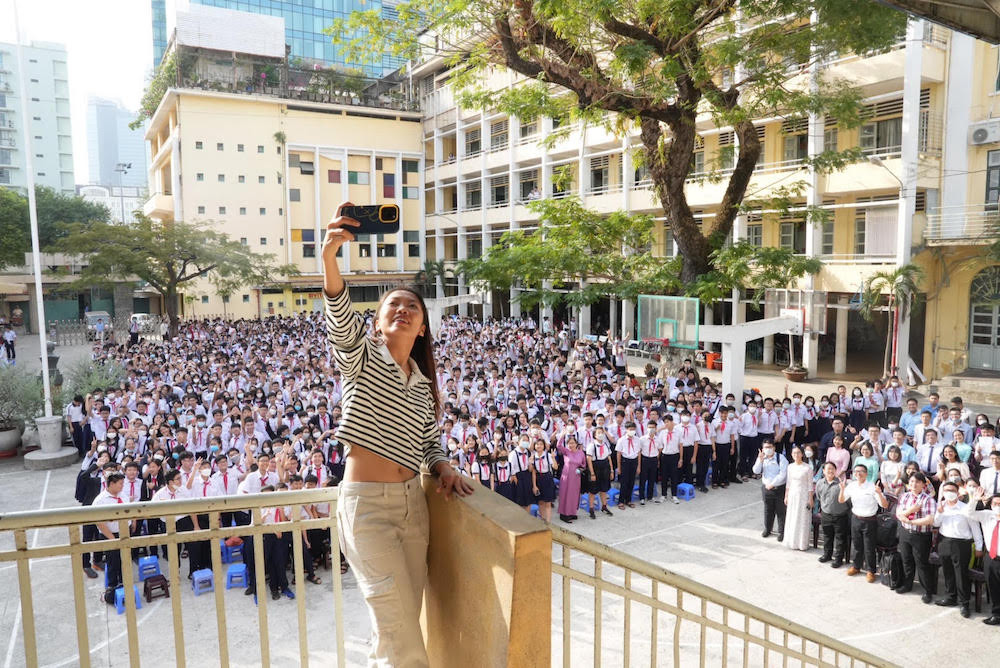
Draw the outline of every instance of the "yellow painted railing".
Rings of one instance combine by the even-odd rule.
[[[571,532],[552,526],[553,546],[553,633],[562,640],[553,646],[554,653],[561,647],[562,666],[670,666],[686,668],[692,666],[781,666],[892,667],[892,663],[674,573]],[[559,657],[553,656],[553,666],[560,663]]]
[[[131,549],[168,545],[167,573],[173,621],[174,658],[168,661],[161,655],[156,662],[184,667],[190,659],[184,633],[184,612],[191,600],[187,578],[180,578],[178,544],[210,540],[212,569],[214,574],[214,602],[220,667],[230,666],[230,635],[240,644],[250,637],[259,637],[261,666],[270,666],[273,656],[268,630],[268,603],[262,535],[279,531],[292,533],[292,558],[297,609],[298,641],[295,663],[306,667],[310,657],[306,604],[307,599],[302,534],[309,529],[331,530],[333,607],[322,616],[325,626],[324,640],[335,634],[337,665],[346,666],[341,578],[338,566],[339,545],[335,513],[337,495],[335,487],[322,489],[195,499],[18,512],[0,515],[0,536],[13,535],[14,550],[0,552],[0,562],[16,563],[22,615],[24,655],[27,666],[38,666],[38,627],[32,590],[43,588],[41,578],[32,579],[32,560],[69,556],[72,584],[78,654],[75,664],[87,668],[91,663],[90,635],[88,627],[88,600],[93,607],[93,596],[85,596],[84,575],[79,563],[82,553],[118,549],[121,556],[129,662],[133,668],[140,666],[140,641],[135,600],[130,594],[137,583],[132,566]],[[259,602],[257,609],[258,625],[254,628],[227,628],[225,593],[226,568],[222,561],[220,540],[233,536],[253,536],[254,573],[247,575],[255,579]],[[139,520],[161,518],[166,522],[166,533],[129,537],[127,530],[116,540],[81,542],[82,526],[102,522]],[[39,547],[28,547],[28,530],[65,529],[65,540]],[[209,515],[209,529],[177,533],[176,515]],[[261,524],[261,509],[277,505],[291,508],[291,520],[277,524]],[[251,526],[220,527],[220,513],[250,512]],[[301,519],[301,505],[330,503],[330,518]],[[70,603],[67,599],[45,599],[42,610],[47,615]],[[169,652],[157,643],[157,652]],[[282,654],[287,664],[287,646]],[[250,602],[241,596],[240,605]],[[44,638],[52,643],[51,632]],[[191,665],[202,663],[200,656]]]

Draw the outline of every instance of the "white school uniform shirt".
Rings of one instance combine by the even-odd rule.
[[[552,457],[551,452],[545,452],[540,456],[536,453],[532,453],[531,462],[535,466],[536,473],[540,474],[552,472],[553,468]]]
[[[983,549],[983,536],[980,523],[967,513],[967,504],[957,500],[954,506],[948,505],[945,501],[938,504],[939,513],[935,515],[934,526],[939,528],[939,536],[957,539],[973,540],[977,551]]]
[[[603,461],[609,458],[612,452],[612,448],[606,439],[599,440],[595,439],[591,439],[590,443],[585,447],[585,454],[595,461]]]
[[[472,476],[476,479],[485,482],[490,482],[492,475],[491,467],[487,464],[483,464],[478,458],[470,468]]]
[[[231,496],[237,493],[239,482],[239,473],[229,468],[225,475],[220,471],[215,472],[211,478],[216,487],[217,496]]]
[[[879,412],[884,410],[885,406],[885,396],[883,395],[883,391],[873,391],[868,394],[867,398],[871,413],[872,412]]]
[[[112,496],[105,487],[97,496],[93,502],[92,506],[107,505],[113,505],[126,503],[126,500],[120,496]],[[109,528],[111,532],[120,535],[119,528],[119,522],[116,520],[103,523]]]
[[[697,423],[695,427],[697,434],[697,441],[699,445],[712,445],[714,441],[714,430],[712,425],[702,420]]]
[[[738,431],[740,436],[749,437],[756,437],[758,434],[758,419],[756,414],[751,415],[749,412],[744,412],[740,417]]]
[[[905,395],[905,389],[901,386],[893,387],[891,385],[883,391],[885,395],[886,401],[885,403],[886,407],[901,408],[903,399]]]
[[[985,464],[989,464],[989,457],[992,451],[1000,449],[1000,441],[995,437],[978,436],[974,445],[974,451],[979,455],[979,460]]]
[[[627,431],[624,421],[620,424],[612,422],[610,425],[606,425],[605,430],[609,438],[617,442],[618,440],[626,435]]]
[[[772,434],[776,433],[779,420],[779,413],[773,410],[769,411],[758,411],[758,421],[757,430],[759,434]]]
[[[521,472],[526,471],[530,471],[530,465],[532,456],[529,450],[517,447],[508,454],[508,461],[511,467],[511,476]]]
[[[616,452],[621,453],[622,458],[633,460],[638,458],[640,450],[640,437],[637,435],[629,437],[627,433],[618,440],[615,449]]]
[[[640,448],[640,453],[643,457],[650,458],[657,458],[658,456],[659,450],[657,446],[655,436],[644,436],[639,438]]]
[[[675,425],[674,432],[678,440],[681,447],[692,447],[695,443],[698,437],[698,430],[692,423],[682,424]]]
[[[142,488],[145,483],[142,478],[137,476],[134,480],[130,480],[126,477],[124,481],[122,490],[118,495],[127,503],[139,502],[142,492]]]
[[[81,423],[85,420],[83,405],[77,406],[70,402],[66,408],[66,414],[71,422]]]
[[[663,430],[657,433],[656,438],[657,449],[664,454],[673,455],[679,454],[680,450],[679,440],[677,436],[677,428],[676,426],[671,430]]]
[[[158,502],[190,498],[190,491],[184,487],[179,487],[175,492],[171,492],[168,486],[164,486],[153,495],[152,500]],[[176,515],[175,518],[177,520],[181,519],[187,515]]]
[[[258,470],[248,474],[244,480],[246,489],[246,493],[259,493],[262,487],[269,485],[274,485],[278,483],[278,479],[276,473],[268,471],[263,474]]]
[[[982,488],[990,495],[1000,494],[1000,470],[990,467],[981,471],[979,481]]]
[[[212,477],[207,478],[203,478],[199,472],[190,489],[191,494],[193,498],[205,498],[219,496],[221,495],[215,484]]]
[[[712,424],[712,427],[716,443],[721,444],[727,444],[731,443],[733,432],[733,425],[730,424],[729,420],[724,421],[716,417]]]

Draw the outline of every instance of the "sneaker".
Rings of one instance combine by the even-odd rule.
[[[589,512],[589,515],[591,519],[596,519],[596,515],[594,510],[592,508]]]
[[[291,600],[295,600],[295,595],[290,589],[286,588],[284,589],[283,589],[281,593],[287,598]]]
[[[832,560],[832,556],[826,555],[824,554],[818,558],[819,563],[826,563],[831,561]]]
[[[645,501],[644,499],[640,499],[640,505],[643,506],[645,505]]]
[[[88,578],[95,579],[99,576],[94,569],[90,567],[85,567],[84,572]]]
[[[273,600],[278,600],[280,597],[280,592],[276,590],[271,590],[271,596]]]
[[[662,501],[660,497],[658,497],[654,499],[654,503],[656,504],[660,504]]]
[[[672,502],[675,504],[679,504],[680,502],[679,498],[675,496],[672,497]]]
[[[835,559],[831,564],[831,568],[837,569],[841,567],[843,563],[843,561],[839,559]]]

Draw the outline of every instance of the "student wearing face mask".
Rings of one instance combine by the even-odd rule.
[[[496,476],[495,491],[508,500],[514,501],[515,495],[513,477],[507,448],[505,444],[502,444],[494,451],[495,463],[494,467]]]
[[[975,461],[981,466],[987,467],[991,464],[989,459],[992,452],[1000,448],[1000,444],[995,437],[995,431],[993,425],[987,423],[980,426],[979,433],[973,446],[974,453],[973,456]]]
[[[762,495],[764,506],[764,529],[762,533],[763,538],[770,536],[774,525],[775,517],[778,523],[778,541],[783,542],[786,511],[785,498],[788,462],[784,456],[777,453],[773,443],[769,441],[764,441],[762,450],[757,456],[752,468],[753,473],[760,477],[762,485]]]
[[[937,605],[947,607],[960,606],[961,615],[966,618],[970,617],[969,600],[970,591],[969,564],[972,556],[973,544],[977,558],[982,555],[983,543],[983,536],[980,524],[970,517],[966,504],[959,500],[959,487],[951,481],[942,484],[942,500],[938,505],[933,525],[939,529],[938,552],[941,560],[944,579],[945,596],[937,601]]]
[[[627,422],[626,427],[626,432],[617,442],[615,448],[616,454],[616,467],[619,480],[620,491],[618,508],[623,511],[626,506],[632,508],[636,507],[632,501],[633,488],[635,484],[640,452],[640,445],[639,438],[636,432],[636,426],[634,422]],[[693,449],[694,428],[689,427],[691,433],[692,443],[691,451]]]
[[[740,416],[738,425],[739,445],[739,462],[736,472],[736,476],[731,476],[731,481],[737,482],[749,480],[752,464],[757,459],[760,445],[758,430],[757,404],[751,401],[748,405],[746,411]]]
[[[527,434],[521,434],[518,440],[516,448],[508,455],[508,459],[514,479],[514,502],[525,510],[530,512],[530,507],[534,502],[531,480],[531,454],[529,450],[529,438]]]
[[[979,487],[972,501],[966,505],[965,511],[971,523],[978,522],[984,539],[983,552],[983,572],[991,605],[990,614],[982,623],[992,626],[1000,626],[1000,494],[990,494],[988,490]],[[984,506],[984,510],[976,510],[978,503]]]
[[[852,391],[851,397],[848,400],[849,423],[858,433],[862,430],[868,419],[868,415],[870,406],[869,402],[861,388],[856,386]]]

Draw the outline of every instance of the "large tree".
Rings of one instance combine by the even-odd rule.
[[[35,193],[40,249],[44,251],[52,250],[53,245],[68,233],[69,225],[76,223],[90,224],[96,222],[106,222],[111,218],[107,207],[86,200],[76,195],[68,195],[45,186],[36,186]],[[31,251],[28,205],[27,197],[13,190],[0,188],[0,267],[23,264],[24,253]]]
[[[731,234],[761,149],[753,119],[802,116],[811,112],[832,115],[845,127],[859,123],[860,94],[847,83],[818,76],[811,86],[806,71],[810,63],[845,54],[888,48],[898,40],[905,26],[905,15],[867,0],[400,0],[397,16],[386,20],[378,9],[353,13],[348,19],[336,21],[329,31],[355,62],[384,52],[418,61],[425,56],[418,43],[427,25],[443,46],[453,71],[449,80],[464,107],[496,109],[521,118],[545,116],[602,124],[619,133],[638,131],[642,147],[637,158],[645,165],[681,257],[680,279],[687,286],[712,269],[712,252],[722,247]],[[699,224],[684,193],[695,149],[697,121],[709,118],[719,128],[732,128],[738,141],[737,153],[706,167],[710,177],[727,183],[714,216]],[[487,89],[488,72],[503,68],[525,76],[528,81],[513,87]],[[811,161],[819,168],[836,168],[857,152],[837,156],[829,153]]]
[[[70,235],[60,241],[58,247],[64,252],[80,254],[86,257],[87,265],[74,285],[87,286],[107,284],[132,277],[147,282],[161,297],[169,319],[171,335],[176,335],[178,323],[179,294],[199,280],[225,284],[227,290],[242,285],[264,285],[274,282],[279,276],[296,273],[294,267],[275,265],[273,255],[253,253],[245,246],[214,230],[207,223],[161,222],[140,216],[134,224],[104,223],[72,226]]]

